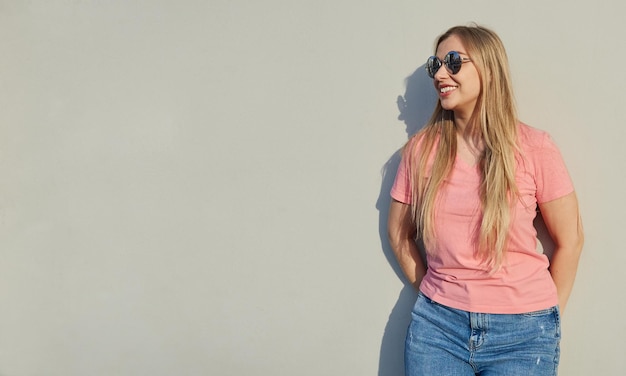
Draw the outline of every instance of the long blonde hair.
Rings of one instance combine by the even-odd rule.
[[[501,40],[493,31],[481,26],[454,26],[438,38],[435,48],[452,34],[460,39],[478,72],[481,84],[481,91],[467,128],[470,135],[480,138],[484,144],[484,150],[479,163],[481,174],[480,197],[482,208],[482,219],[478,233],[476,250],[491,273],[499,269],[505,256],[513,201],[518,194],[515,179],[515,168],[517,147],[517,129],[518,123],[506,52]],[[439,101],[427,125],[406,144],[404,152],[409,164],[412,193],[412,214],[420,235],[426,246],[426,251],[433,254],[436,243],[436,236],[434,226],[436,201],[441,187],[452,169],[456,156],[457,142],[453,111],[443,110]]]

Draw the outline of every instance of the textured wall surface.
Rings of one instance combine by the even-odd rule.
[[[562,375],[619,375],[626,371],[623,278],[626,255],[623,246],[626,116],[622,14],[619,1],[473,1],[256,1],[234,0],[184,1],[112,0],[0,1],[0,294],[0,375],[82,376],[117,375],[402,375],[403,339],[415,293],[403,282],[386,240],[385,219],[400,146],[428,118],[436,97],[421,67],[431,53],[435,37],[450,26],[474,21],[497,30],[509,51],[521,119],[550,133],[561,148],[579,195],[587,237],[576,286],[563,320]],[[397,96],[404,95],[410,108],[404,119],[398,119]]]

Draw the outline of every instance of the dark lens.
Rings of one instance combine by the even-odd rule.
[[[455,74],[459,72],[461,68],[462,64],[462,59],[458,52],[454,51],[450,51],[446,56],[444,60],[445,63],[447,68],[450,72],[451,74]]]
[[[429,77],[434,78],[434,77],[436,73],[440,68],[442,64],[442,63],[436,56],[432,56],[428,58],[426,65],[426,69],[429,76]]]

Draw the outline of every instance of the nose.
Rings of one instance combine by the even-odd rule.
[[[440,81],[444,79],[449,78],[449,73],[444,64],[442,64],[439,68],[435,74],[433,78],[436,81]]]

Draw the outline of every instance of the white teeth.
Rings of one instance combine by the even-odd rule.
[[[440,87],[440,92],[442,93],[446,93],[455,89],[456,89],[456,86],[449,86],[441,88]]]

